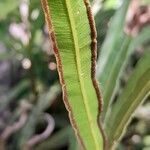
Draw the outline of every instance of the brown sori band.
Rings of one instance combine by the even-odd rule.
[[[104,144],[104,149],[108,149],[107,146],[107,141],[106,136],[103,129],[99,118],[100,118],[100,114],[102,111],[102,104],[103,106],[102,101],[103,103],[102,99],[100,89],[98,85],[98,83],[96,79],[96,68],[97,52],[97,34],[95,26],[95,23],[91,8],[89,0],[84,0],[85,5],[87,10],[88,17],[91,31],[91,40],[92,38],[91,47],[91,51],[92,55],[91,62],[92,60],[91,76],[94,87],[96,91],[97,96],[99,104],[99,113],[97,117],[97,121],[100,129],[103,136]]]

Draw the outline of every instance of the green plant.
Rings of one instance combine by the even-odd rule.
[[[148,19],[145,17],[148,12],[148,0],[134,1],[139,3],[140,10],[130,10],[131,4],[131,0],[123,0],[121,6],[117,0],[90,0],[92,9],[94,12],[97,32],[98,58],[96,69],[96,36],[95,25],[88,0],[41,0],[45,12],[48,28],[45,28],[44,14],[41,5],[40,1],[26,0],[12,0],[0,1],[0,149],[17,150],[24,149],[47,150],[78,150],[82,148],[91,150],[108,149],[115,149],[119,150],[128,149],[149,149],[149,119],[148,115],[149,111],[150,73],[150,40],[149,36],[150,32],[150,27],[148,22],[139,26],[139,14],[142,13],[142,21]],[[69,113],[73,128],[70,125],[68,114],[63,104],[61,86],[65,97],[65,103]],[[53,49],[56,56],[58,70],[62,85],[60,86],[58,82],[59,78],[57,72],[55,59]],[[136,29],[136,35],[133,35],[132,30],[133,26],[138,26],[138,31]],[[125,20],[132,18],[133,13],[138,12],[129,23]],[[48,33],[48,29],[52,39],[50,43]],[[95,70],[98,81],[99,87],[95,78]],[[134,112],[140,104],[144,105]],[[127,13],[131,13],[128,19]]]
[[[91,12],[89,9],[89,5],[90,5],[88,1],[59,1],[53,0],[48,3],[46,0],[43,0],[42,3],[45,14],[46,21],[48,25],[49,33],[52,40],[53,48],[55,53],[61,84],[63,92],[64,101],[69,114],[70,119],[73,127],[74,127],[76,134],[80,140],[82,145],[86,149],[103,149],[103,141],[102,136],[99,131],[99,127],[98,123],[99,119],[98,117],[101,106],[99,105],[101,102],[100,94],[98,90],[98,86],[95,79],[95,67],[96,51],[95,53],[96,36],[94,24],[92,20]],[[60,18],[59,14],[63,14]],[[57,22],[61,22],[60,24]],[[90,28],[92,31],[91,33]]]
[[[148,97],[150,90],[150,58],[149,51],[145,54],[130,78],[126,86],[118,98],[117,102],[113,105],[112,103],[120,73],[123,69],[128,58],[133,49],[133,44],[136,40],[128,35],[124,34],[123,30],[125,22],[125,19],[130,1],[128,0],[124,1],[122,6],[113,18],[108,33],[101,50],[102,60],[100,55],[99,61],[98,76],[102,85],[103,96],[104,100],[104,109],[102,118],[104,121],[104,131],[102,129],[98,129],[98,125],[101,122],[97,123],[97,119],[98,115],[101,115],[98,108],[102,109],[101,102],[97,103],[96,93],[98,94],[98,98],[100,98],[98,87],[95,80],[95,61],[96,57],[95,52],[96,36],[94,24],[88,0],[79,0],[75,1],[69,0],[64,1],[54,0],[46,1],[48,0],[41,0],[47,24],[57,62],[58,69],[63,92],[64,101],[69,114],[72,125],[79,140],[83,148],[89,150],[93,149],[98,150],[103,149],[103,144],[105,145],[105,149],[112,149],[118,141],[131,117],[132,114],[138,106],[142,103],[144,99]],[[104,137],[104,132],[105,130],[106,134],[106,137]],[[147,32],[150,31],[148,26]],[[147,39],[142,42],[147,42]],[[94,90],[93,84],[95,88]]]

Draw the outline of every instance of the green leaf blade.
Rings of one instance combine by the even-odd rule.
[[[125,61],[128,50],[129,43],[131,42],[131,37],[127,36],[125,36],[125,39],[123,43],[119,52],[118,53],[116,58],[111,66],[111,68],[109,74],[107,75],[107,79],[105,83],[105,89],[103,95],[103,97],[105,101],[104,106],[104,111],[105,109],[104,113],[106,113],[106,111],[109,106],[109,105],[112,101],[113,96],[114,96],[113,94],[118,83],[120,73],[124,65],[124,61]]]
[[[119,82],[119,78],[127,63],[128,62],[131,55],[135,49],[136,48],[139,46],[143,45],[149,42],[150,27],[148,26],[144,28],[143,29],[136,38],[135,36],[134,38],[127,35],[123,35],[124,39],[122,42],[122,46],[121,44],[120,51],[114,54],[117,55],[113,57],[116,57],[113,63],[109,66],[108,65],[109,71],[109,73],[105,76],[103,76],[103,79],[105,79],[104,91],[103,92],[103,97],[105,101],[104,106],[104,115],[109,105],[111,105],[111,103],[114,97],[115,93],[116,90]],[[106,77],[107,77],[107,81],[106,78]],[[109,64],[109,61],[108,62]]]
[[[98,68],[97,72],[97,76],[102,79],[105,74],[108,65],[107,64],[107,60],[111,60],[113,63],[114,58],[112,54],[114,51],[118,51],[119,50],[118,45],[122,39],[121,38],[123,34],[123,30],[125,21],[125,19],[129,4],[130,4],[130,0],[125,0],[122,5],[118,11],[115,14],[111,21],[110,26],[108,32],[106,36],[106,38],[102,46],[100,55],[98,61],[98,66],[101,66],[101,68]],[[101,82],[101,79],[100,80]]]
[[[50,13],[51,21],[52,19],[53,29],[49,26],[49,31],[50,29],[54,30],[55,36],[50,33],[53,40],[53,45],[57,62],[59,73],[64,95],[64,101],[67,109],[68,109],[71,122],[80,141],[84,149],[90,150],[92,149],[99,150],[103,149],[103,137],[100,131],[98,120],[99,122],[98,116],[100,111],[99,108],[99,103],[96,88],[94,85],[95,79],[92,80],[91,75],[92,66],[91,59],[92,59],[91,46],[92,41],[91,38],[91,29],[88,18],[87,11],[85,4],[86,2],[82,0],[76,0],[78,1],[70,0],[66,0],[62,1],[56,0],[49,0],[49,5],[48,5]],[[44,4],[44,0],[42,1]],[[42,7],[45,8],[45,6]]]
[[[119,97],[116,103],[112,106],[112,110],[110,111],[108,116],[106,117],[105,124],[105,129],[107,133],[109,140],[110,147],[112,147],[114,143],[117,143],[123,133],[123,132],[131,119],[131,117],[133,113],[136,109],[144,100],[150,93],[150,53],[149,50],[139,62],[135,70],[129,80],[126,87],[125,88]]]
[[[100,55],[98,61],[98,63],[97,76],[101,85],[102,92],[104,96],[104,106],[103,117],[104,117],[106,113],[110,102],[110,98],[113,92],[112,90],[113,88],[110,89],[107,81],[109,80],[112,72],[113,72],[114,64],[114,60],[115,62],[118,58],[120,54],[120,51],[121,45],[123,41],[124,33],[123,28],[124,30],[124,25],[127,12],[130,2],[129,0],[126,0],[115,14],[111,21],[109,29],[104,42],[101,49]],[[108,87],[110,91],[107,91]],[[108,95],[109,93],[109,97]]]

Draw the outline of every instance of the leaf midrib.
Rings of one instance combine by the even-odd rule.
[[[97,138],[96,139],[95,134],[93,130],[94,128],[91,123],[92,122],[93,122],[92,116],[91,116],[88,104],[88,99],[86,95],[86,92],[84,87],[85,87],[82,75],[81,65],[80,54],[79,41],[78,39],[76,27],[73,13],[72,12],[70,1],[71,0],[65,0],[66,4],[66,7],[67,11],[70,24],[70,26],[74,43],[75,53],[76,64],[77,72],[80,84],[81,92],[82,90],[81,94],[82,92],[83,101],[85,108],[89,124],[89,125],[91,129],[91,134],[94,140],[93,140],[95,144],[95,148],[97,148],[94,150],[99,149]]]

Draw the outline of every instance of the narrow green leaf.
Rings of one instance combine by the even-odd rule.
[[[83,148],[87,150],[102,150],[104,145],[103,144],[103,137],[100,131],[99,124],[99,115],[101,107],[100,103],[100,95],[97,84],[95,78],[95,61],[96,57],[95,54],[96,40],[96,36],[93,18],[91,14],[90,6],[88,1],[84,0],[62,0],[64,1],[56,0],[41,0],[45,15],[49,31],[50,37],[51,37],[54,51],[56,57],[59,74],[60,79],[62,86],[64,101],[69,114],[72,125],[79,140]]]
[[[137,47],[145,44],[149,42],[147,41],[150,41],[149,37],[150,31],[150,27],[148,26],[141,31],[137,37],[133,38],[130,37],[126,35],[124,35],[124,40],[121,42],[122,46],[120,48],[119,52],[114,53],[114,57],[116,57],[112,64],[110,66],[109,70],[109,74],[107,76],[107,80],[105,82],[103,93],[103,97],[105,101],[104,106],[104,114],[103,112],[104,116],[106,112],[108,107],[111,103],[114,97],[116,89],[117,89],[119,81],[119,78],[122,73],[122,71],[125,67],[130,57],[133,52]],[[108,62],[109,64],[109,59]]]
[[[97,76],[101,85],[101,88],[104,96],[105,93],[104,100],[103,117],[104,117],[110,102],[110,98],[114,89],[113,88],[115,84],[115,80],[113,79],[114,83],[113,85],[112,83],[110,88],[108,84],[112,81],[109,80],[115,76],[111,76],[111,73],[114,73],[116,76],[119,72],[118,73],[116,70],[116,74],[114,68],[116,68],[117,68],[117,64],[120,62],[117,62],[120,56],[122,56],[123,51],[127,48],[126,44],[123,44],[126,46],[122,46],[122,44],[124,36],[123,28],[124,28],[125,19],[128,8],[130,2],[129,0],[125,0],[120,9],[118,9],[118,10],[112,19],[111,22],[106,38],[102,46],[102,47],[98,61],[98,63]],[[118,67],[118,72],[120,68],[121,66],[120,64]],[[116,61],[115,65],[114,62],[114,61]],[[121,51],[120,53],[120,49],[122,49]],[[115,66],[116,64],[116,67]]]
[[[114,92],[117,85],[119,79],[119,75],[123,67],[125,59],[126,59],[127,51],[129,46],[130,40],[131,42],[131,37],[125,36],[125,38],[122,45],[120,50],[117,55],[112,65],[111,66],[109,74],[107,75],[107,79],[105,83],[105,90],[103,92],[103,97],[105,101],[104,106],[104,112],[104,116],[106,112],[109,104],[110,104],[111,100],[113,97],[113,92]]]
[[[138,63],[136,68],[135,70],[128,81],[125,88],[122,92],[117,101],[113,106],[112,104],[112,109],[106,119],[105,124],[105,129],[109,139],[109,146],[111,147],[114,145],[112,144],[117,144],[117,143],[124,131],[130,120],[133,113],[136,109],[150,93],[150,51],[147,51],[145,54]]]
[[[102,89],[105,84],[104,84],[107,79],[107,77],[106,77],[109,73],[109,69],[115,59],[115,57],[114,53],[118,52],[120,47],[120,45],[118,45],[122,40],[123,31],[125,20],[126,15],[130,1],[131,0],[125,0],[121,7],[119,9],[114,16],[111,21],[109,29],[105,40],[102,46],[100,54],[98,61],[98,67],[101,67],[97,69],[97,77],[98,77],[100,82],[102,85]],[[109,59],[109,63],[108,65],[108,61]]]

